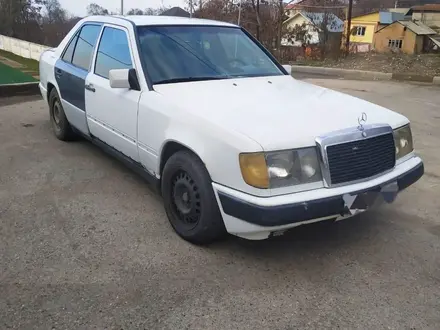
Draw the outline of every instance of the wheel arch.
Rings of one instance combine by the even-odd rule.
[[[268,196],[270,192],[249,186],[244,182],[239,162],[239,154],[242,152],[262,152],[262,147],[253,140],[233,131],[226,130],[199,120],[187,125],[178,124],[174,125],[169,125],[164,130],[165,138],[158,149],[154,173],[159,179],[162,177],[164,165],[171,155],[176,152],[183,149],[188,150],[199,158],[204,165],[212,182],[216,182],[228,187],[238,190],[261,196]]]
[[[59,94],[58,90],[55,85],[55,84],[51,83],[53,82],[48,82],[47,85],[47,99],[49,104],[50,100],[50,95],[51,93],[54,88],[57,90],[58,94]]]
[[[192,148],[190,147],[186,144],[176,140],[167,140],[163,145],[160,154],[159,169],[159,173],[161,177],[165,165],[169,158],[174,154],[180,151],[188,151],[197,157],[206,165],[203,161],[202,157]]]

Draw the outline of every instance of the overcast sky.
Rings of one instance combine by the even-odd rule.
[[[120,8],[121,0],[58,0],[64,9],[75,15],[81,16],[85,16],[87,14],[86,7],[91,3],[96,3],[104,7],[110,11],[119,12]],[[132,8],[138,8],[143,9],[151,7],[152,8],[157,8],[162,6],[162,3],[165,7],[180,6],[185,9],[185,4],[184,0],[124,0],[124,10],[126,11]]]

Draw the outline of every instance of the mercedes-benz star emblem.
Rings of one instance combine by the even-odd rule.
[[[367,114],[364,112],[363,111],[360,117],[358,117],[359,128],[358,126],[358,129],[362,132],[362,136],[365,137],[367,136],[366,132],[364,130],[364,125],[366,124],[367,120]]]

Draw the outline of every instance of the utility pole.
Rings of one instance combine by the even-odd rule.
[[[278,55],[278,59],[281,60],[281,48],[282,30],[284,14],[284,9],[285,5],[283,1],[284,0],[279,0],[278,16],[277,29],[277,37],[276,44]]]
[[[256,34],[256,38],[259,42],[260,40],[260,23],[261,25],[260,16],[260,0],[256,0],[256,4],[257,20]]]
[[[353,0],[349,0],[349,4],[347,16],[347,29],[346,34],[347,32],[346,39],[346,55],[350,54],[349,53],[350,45],[351,25],[352,15],[353,1]]]
[[[121,0],[121,15],[124,15],[124,0]]]
[[[239,5],[238,16],[238,20],[237,25],[241,26],[240,25],[241,17],[242,4],[242,0],[240,0]]]

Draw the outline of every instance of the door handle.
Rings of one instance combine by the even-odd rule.
[[[56,76],[62,76],[62,70],[60,69],[56,69],[55,72]]]
[[[85,85],[85,89],[86,89],[92,92],[95,92],[96,90],[93,85],[93,84],[90,83]]]

